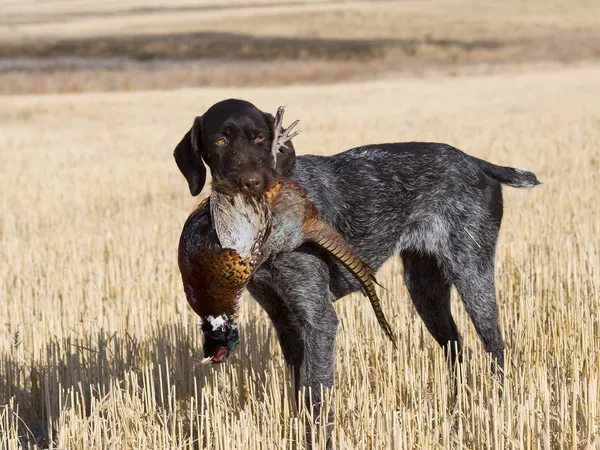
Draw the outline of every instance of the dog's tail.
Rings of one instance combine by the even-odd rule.
[[[480,159],[474,158],[481,169],[489,176],[506,185],[518,188],[530,188],[542,184],[537,178],[534,173],[523,169],[501,166],[496,165]]]

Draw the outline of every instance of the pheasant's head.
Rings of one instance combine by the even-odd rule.
[[[223,363],[239,346],[239,338],[237,325],[234,320],[225,314],[222,314],[216,317],[209,316],[203,320],[202,328],[204,336],[204,343],[203,347],[204,353],[204,357],[201,364],[216,363]]]

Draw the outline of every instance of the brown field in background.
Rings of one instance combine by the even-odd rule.
[[[380,331],[367,300],[357,293],[335,303],[341,320],[337,348],[334,438],[339,448],[597,448],[600,425],[599,289],[600,285],[599,205],[600,65],[509,74],[427,79],[407,78],[323,86],[295,86],[280,88],[195,89],[157,92],[2,97],[0,103],[0,157],[2,213],[0,227],[0,449],[15,449],[20,442],[54,443],[55,448],[196,448],[200,439],[200,448],[300,448],[304,424],[292,406],[289,375],[268,318],[249,296],[243,298],[240,317],[242,345],[236,358],[212,370],[198,364],[202,350],[198,322],[185,300],[176,264],[177,239],[186,216],[196,204],[172,159],[172,150],[195,116],[220,99],[233,96],[249,99],[266,111],[286,103],[288,118],[300,118],[304,132],[295,143],[300,152],[328,154],[365,143],[405,140],[444,141],[492,162],[533,169],[545,184],[533,190],[505,189],[505,216],[497,255],[497,285],[502,330],[508,346],[506,389],[501,401],[494,395],[496,384],[488,375],[488,361],[456,296],[452,304],[467,345],[473,350],[470,376],[456,404],[452,404],[444,356],[417,316],[401,280],[401,265],[394,258],[378,274],[387,291],[380,291],[386,312],[400,338],[396,354]]]
[[[373,79],[391,74],[428,75],[432,73],[457,74],[509,71],[600,59],[600,3],[594,0],[481,2],[473,0],[397,1],[314,1],[308,0],[277,2],[269,0],[222,2],[176,0],[168,3],[146,0],[103,2],[63,0],[47,2],[0,0],[0,94],[42,93],[168,89],[183,87],[280,85]]]
[[[502,331],[507,345],[506,388],[500,400],[488,359],[455,292],[452,311],[472,353],[467,380],[454,403],[443,354],[415,312],[403,283],[401,262],[394,257],[378,273],[382,303],[399,340],[396,353],[381,332],[367,299],[356,293],[335,303],[340,319],[337,346],[335,398],[327,404],[338,417],[332,430],[336,448],[349,449],[600,449],[600,238],[600,5],[596,0],[479,2],[470,0],[348,2],[237,0],[228,3],[186,0],[58,1],[0,0],[0,393],[0,450],[32,447],[66,449],[303,449],[304,420],[294,407],[290,376],[268,318],[247,293],[240,304],[241,348],[228,363],[211,369],[197,364],[202,356],[200,323],[185,300],[176,260],[179,232],[195,205],[171,153],[196,116],[224,97],[245,98],[268,112],[287,104],[287,119],[300,119],[303,133],[294,140],[299,153],[331,154],[367,143],[419,140],[445,142],[494,163],[532,169],[545,184],[532,190],[504,189],[505,214],[497,254],[497,290]]]
[[[97,2],[90,0],[56,0],[45,2],[26,0],[0,0],[4,15],[1,21],[0,37],[13,40],[34,37],[72,37],[203,32],[234,32],[263,36],[342,38],[409,38],[421,35],[436,38],[462,37],[466,38],[529,37],[564,31],[597,32],[600,19],[596,13],[599,7],[595,0],[576,0],[570,3],[559,0],[511,0],[503,2],[479,2],[472,0],[445,0],[423,1],[416,0],[384,1],[257,0],[222,2],[211,0],[175,0],[168,2],[153,0],[132,0]]]

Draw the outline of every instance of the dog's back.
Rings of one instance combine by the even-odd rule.
[[[467,229],[480,246],[489,247],[488,242],[495,247],[495,240],[502,216],[502,202],[501,183],[519,187],[529,187],[540,184],[534,174],[524,170],[498,166],[471,156],[449,145],[434,143],[409,142],[358,147],[333,156],[299,156],[290,176],[308,190],[310,199],[318,208],[322,217],[344,235],[370,265],[377,268],[394,253],[412,251],[436,254],[452,251],[452,235],[463,235]],[[345,295],[350,286],[346,286],[336,295]],[[351,279],[346,277],[352,287],[358,288]]]

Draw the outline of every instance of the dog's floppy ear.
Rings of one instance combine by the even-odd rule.
[[[286,144],[286,147],[281,147],[278,151],[276,159],[276,172],[278,176],[284,177],[288,175],[294,165],[296,157],[294,147],[291,141]],[[274,128],[275,118],[272,114],[268,113],[264,113],[272,133],[274,132]]]
[[[195,118],[192,128],[187,132],[174,151],[174,158],[179,169],[186,179],[192,196],[196,196],[201,192],[206,180],[206,169],[202,161],[202,144],[201,139],[202,117],[200,116]]]

